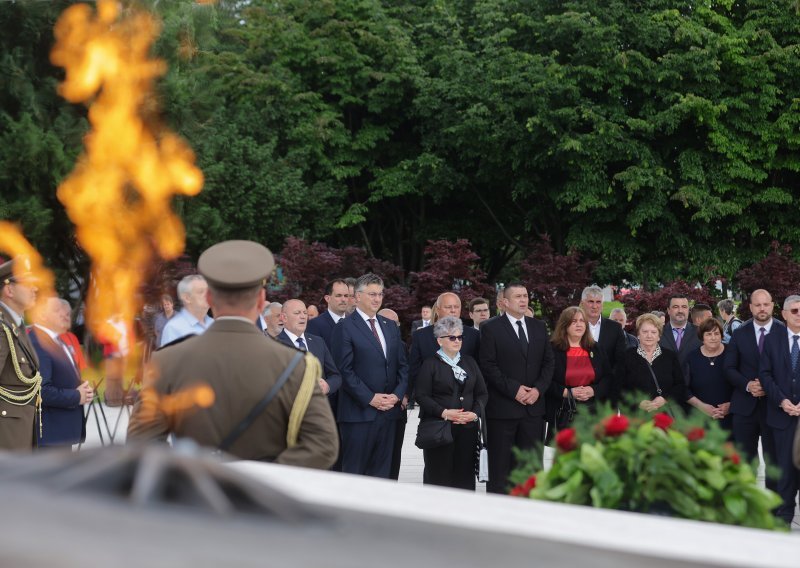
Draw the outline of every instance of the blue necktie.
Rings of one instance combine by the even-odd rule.
[[[798,339],[800,339],[800,335],[792,335],[793,342],[791,352],[791,360],[793,371],[796,373],[798,366],[798,361],[800,361],[800,347],[798,344]]]
[[[302,337],[298,337],[296,341],[298,348],[302,350],[303,351],[307,351],[307,348],[304,341]]]

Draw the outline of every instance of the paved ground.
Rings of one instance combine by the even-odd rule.
[[[127,427],[130,407],[110,408],[95,402],[91,411],[87,425],[87,440],[83,447],[98,447],[107,443],[111,440],[117,444],[124,444]],[[399,482],[410,484],[422,484],[424,464],[422,452],[414,444],[417,427],[419,422],[418,408],[409,412],[407,425],[405,431]],[[546,469],[552,464],[553,450],[546,447],[544,460]],[[795,531],[800,531],[800,507],[796,513],[792,528]],[[485,493],[485,484],[477,483],[476,492]],[[759,481],[763,484],[763,471],[760,471]]]

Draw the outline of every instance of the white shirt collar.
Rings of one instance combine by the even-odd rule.
[[[39,324],[34,324],[35,327],[41,330],[47,334],[55,343],[60,345],[61,341],[57,333]]]
[[[3,302],[0,302],[0,304],[7,310],[14,320],[15,325],[18,327],[22,327],[23,317]]]
[[[296,346],[298,337],[302,338],[304,343],[307,345],[307,341],[304,334],[300,336],[298,336],[293,333],[284,327],[283,331],[285,332],[295,346]]]
[[[361,308],[356,308],[356,312],[369,324],[369,319],[373,319],[377,320],[377,313],[376,315],[371,317],[369,316],[364,312],[359,309]]]
[[[760,333],[760,329],[763,327],[765,330],[765,334],[769,334],[770,333],[773,322],[773,318],[769,318],[771,319],[767,323],[762,326],[763,325],[760,325],[754,321],[754,326],[756,333],[757,337]]]
[[[338,323],[341,319],[344,319],[344,316],[337,315],[337,314],[332,311],[331,311],[329,307],[328,310],[327,310],[334,322],[334,323]]]
[[[588,323],[591,334],[595,342],[599,340],[600,331],[602,319],[600,316],[596,324]]]

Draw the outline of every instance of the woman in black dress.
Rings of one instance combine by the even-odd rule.
[[[722,325],[714,318],[704,321],[698,328],[698,336],[702,342],[701,346],[687,357],[689,383],[688,388],[690,397],[689,403],[715,420],[719,420],[722,427],[728,430],[732,428],[732,417],[729,412],[732,388],[725,378],[723,370],[726,353],[725,345],[722,343],[723,335]]]
[[[434,335],[440,347],[437,353],[423,362],[416,380],[415,391],[416,399],[420,407],[420,421],[439,420],[451,420],[452,443],[423,451],[425,466],[424,483],[428,484],[475,490],[474,464],[479,431],[478,420],[481,410],[488,400],[487,388],[477,363],[469,356],[460,354],[463,338],[463,325],[459,318],[448,316],[439,320],[434,326]]]

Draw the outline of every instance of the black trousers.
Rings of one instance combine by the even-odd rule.
[[[355,423],[347,422],[340,423],[340,428],[342,443],[342,472],[347,473],[358,474],[389,479],[390,477],[396,421],[386,417],[384,413],[378,413],[374,421],[368,422],[359,422]]]
[[[508,477],[516,466],[516,462],[511,448],[516,447],[523,450],[529,450],[543,443],[544,427],[544,416],[526,416],[521,419],[487,419],[487,444],[489,467],[489,480],[487,484],[487,493],[506,494],[509,486]],[[539,463],[536,467],[541,468],[543,464]]]
[[[798,493],[800,489],[800,472],[793,462],[793,444],[799,418],[793,417],[790,428],[782,429],[773,429],[778,462],[781,472],[777,485],[777,492],[783,500],[783,504],[775,508],[775,515],[790,524],[794,516]]]
[[[402,449],[407,421],[406,411],[402,410],[401,417],[395,421],[395,431],[390,472],[390,479],[399,480],[399,475],[401,463]]]
[[[474,464],[479,431],[477,422],[464,425],[451,424],[454,442],[443,446],[423,451],[425,466],[423,483],[427,484],[471,490],[475,491],[475,475]]]
[[[768,465],[777,466],[778,462],[773,429],[766,424],[766,397],[761,397],[753,413],[749,416],[737,414],[732,414],[732,434],[734,443],[743,451],[750,462],[758,458],[758,443],[760,437],[765,461]],[[767,475],[766,480],[766,487],[777,492],[777,480]]]

